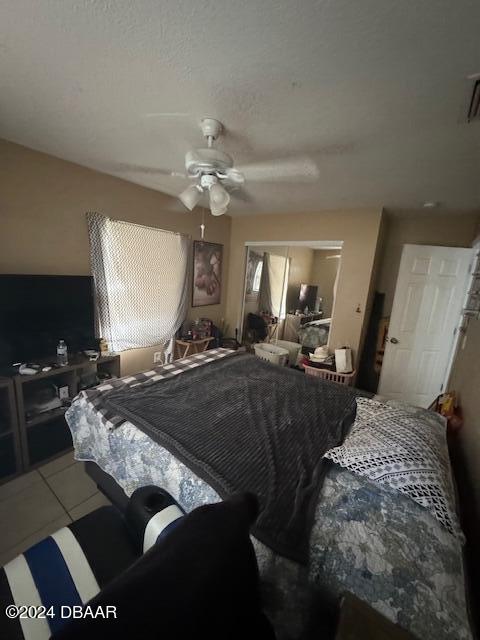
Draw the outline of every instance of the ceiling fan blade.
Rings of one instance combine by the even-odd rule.
[[[254,200],[252,196],[244,189],[236,189],[228,192],[230,193],[232,199],[246,203],[250,204],[254,202]]]
[[[309,182],[319,179],[319,170],[317,165],[311,158],[305,157],[293,157],[265,162],[252,163],[247,165],[237,167],[236,170],[244,175],[246,181],[282,181]]]
[[[226,170],[226,176],[225,180],[228,185],[237,186],[242,186],[245,182],[245,177],[241,172],[234,168],[230,168]]]
[[[118,163],[109,165],[104,168],[105,172],[122,177],[135,183],[150,187],[162,192],[167,195],[177,198],[191,181],[184,173],[153,167],[130,164],[125,164]]]
[[[153,167],[144,166],[125,163],[118,163],[120,164],[112,165],[112,169],[116,171],[134,173],[141,173],[151,175],[159,175],[179,178],[183,178],[187,179],[189,177],[183,172],[173,171],[171,170]]]
[[[167,118],[171,119],[178,118],[192,118],[193,114],[185,112],[149,112],[142,114],[144,118]]]

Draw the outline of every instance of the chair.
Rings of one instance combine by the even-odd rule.
[[[0,569],[0,639],[5,640],[21,638],[40,640],[60,631],[69,619],[61,617],[60,607],[65,607],[64,612],[72,614],[95,596],[128,568],[163,535],[167,534],[184,513],[167,492],[157,487],[150,486],[141,488],[134,493],[128,503],[125,517],[114,507],[102,507],[54,533],[15,558]],[[52,615],[37,619],[21,618],[9,619],[4,613],[7,605],[39,607],[43,605]]]
[[[199,507],[186,516],[168,493],[156,487],[143,487],[135,492],[127,504],[125,518],[114,507],[103,507],[53,534],[8,563],[0,573],[0,606],[3,612],[22,610],[23,617],[0,615],[0,639],[5,640],[112,640],[144,638],[156,639],[207,637],[211,640],[242,640],[247,637],[275,640],[274,630],[262,610],[257,563],[249,532],[258,512],[258,502],[252,494],[240,494],[222,502]]]

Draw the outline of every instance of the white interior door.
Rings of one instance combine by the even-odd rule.
[[[403,400],[418,406],[428,407],[442,389],[455,340],[455,330],[459,323],[466,292],[472,249],[442,247],[406,244],[403,249],[380,379],[379,393],[389,398]]]

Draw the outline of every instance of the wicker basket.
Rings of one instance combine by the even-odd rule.
[[[279,347],[288,351],[288,364],[291,366],[296,366],[297,362],[301,348],[301,345],[298,343],[282,340],[275,340],[274,345]]]
[[[340,373],[326,369],[319,368],[306,365],[303,365],[306,375],[315,376],[325,380],[349,386],[353,386],[354,377],[356,372],[354,371],[350,373]]]
[[[255,343],[254,346],[255,355],[260,358],[268,361],[278,365],[285,366],[288,360],[289,353],[287,349],[281,348],[269,343]]]

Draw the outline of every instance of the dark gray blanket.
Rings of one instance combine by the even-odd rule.
[[[354,389],[307,376],[297,371],[274,365],[247,354],[241,354],[187,371],[176,377],[132,388],[116,389],[106,394],[105,401],[110,409],[134,424],[185,464],[224,498],[241,491],[248,491],[258,495],[260,514],[252,531],[257,538],[278,553],[299,562],[306,563],[308,556],[308,545],[315,507],[325,470],[323,455],[327,450],[340,444],[354,419],[356,405]]]

